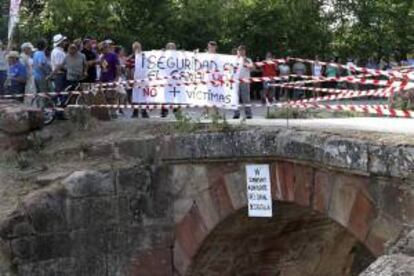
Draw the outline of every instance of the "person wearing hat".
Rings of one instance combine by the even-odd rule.
[[[5,94],[5,89],[4,85],[7,78],[7,69],[8,69],[6,57],[6,53],[2,41],[0,41],[0,95],[3,94]]]
[[[242,65],[240,69],[239,76],[240,79],[245,78],[250,78],[252,68],[254,68],[254,65],[251,59],[246,56],[246,48],[244,45],[240,45],[237,49],[238,56],[241,60]],[[239,83],[239,100],[241,104],[250,104],[250,83]],[[245,108],[246,119],[252,119],[252,114],[251,107],[246,106]],[[238,107],[234,114],[233,119],[240,119],[240,111]]]
[[[19,53],[15,51],[11,51],[7,56],[8,63],[9,67],[8,72],[8,90],[10,94],[17,95],[24,95],[27,78],[27,74],[26,67],[20,62],[19,57]],[[23,102],[23,97],[17,99]]]
[[[25,67],[26,67],[27,79],[25,89],[25,94],[32,94],[36,92],[35,81],[33,75],[33,63],[32,54],[34,51],[34,47],[31,42],[26,42],[21,45],[21,51],[20,60]]]
[[[61,34],[58,34],[53,37],[53,45],[54,47],[51,53],[51,58],[52,74],[55,91],[53,92],[61,92],[65,89],[66,85],[66,76],[62,65],[65,58],[66,54],[64,50],[65,43],[67,42],[67,38]]]

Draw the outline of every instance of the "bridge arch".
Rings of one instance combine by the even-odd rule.
[[[352,172],[337,171],[308,164],[279,160],[266,160],[259,162],[255,161],[247,163],[261,163],[270,164],[271,172],[272,196],[274,203],[275,218],[268,219],[269,227],[275,231],[284,231],[277,225],[279,216],[285,219],[293,230],[313,231],[309,225],[325,225],[323,231],[334,231],[342,243],[344,257],[365,259],[356,263],[362,264],[382,254],[386,242],[395,240],[401,232],[403,221],[385,209],[384,200],[388,192],[392,193],[392,189],[381,192],[382,183],[386,183],[387,187],[393,187],[387,180],[376,179]],[[214,275],[212,271],[206,274],[200,272],[199,267],[206,267],[209,246],[220,246],[218,239],[231,239],[235,241],[242,236],[249,240],[249,224],[251,228],[252,220],[261,225],[267,219],[247,219],[246,198],[245,162],[215,162],[217,163],[183,164],[174,165],[172,171],[175,190],[174,203],[175,234],[174,249],[174,268],[177,275]],[[245,229],[231,235],[232,225],[239,223],[240,229]],[[279,239],[284,236],[270,235],[261,238],[269,241]],[[284,217],[284,212],[294,212],[297,216]],[[213,269],[221,270],[226,267],[217,266]],[[228,266],[232,266],[231,262],[221,262]],[[226,236],[225,229],[231,232]],[[356,247],[359,253],[354,255]],[[297,275],[288,273],[279,275]],[[208,264],[214,268],[216,264]],[[324,237],[319,236],[321,242]],[[331,243],[326,247],[333,247]]]

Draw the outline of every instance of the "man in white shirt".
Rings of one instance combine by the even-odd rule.
[[[52,69],[53,81],[55,88],[55,92],[61,92],[65,89],[66,85],[66,75],[62,68],[63,68],[62,64],[66,56],[64,49],[65,44],[67,43],[67,38],[60,34],[58,34],[53,37],[54,48],[51,53],[51,61]]]
[[[237,53],[242,63],[240,66],[239,79],[250,78],[250,73],[254,66],[252,60],[246,56],[246,46],[242,45],[237,48]],[[239,102],[242,104],[250,104],[250,83],[239,83]],[[246,106],[245,108],[246,119],[252,119],[252,114],[251,107]],[[240,111],[238,107],[234,114],[233,119],[240,119]]]

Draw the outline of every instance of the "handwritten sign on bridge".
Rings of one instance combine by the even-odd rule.
[[[269,169],[269,165],[262,165],[252,164],[250,165],[246,165],[247,189],[248,207],[248,213],[249,217],[272,217],[272,208],[271,187],[271,183]]]

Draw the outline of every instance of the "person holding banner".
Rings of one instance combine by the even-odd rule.
[[[173,51],[177,50],[177,47],[175,43],[173,42],[168,42],[166,45],[165,50],[173,50]],[[163,106],[161,108],[161,117],[164,118],[168,116],[169,112],[169,110]],[[174,108],[173,111],[174,113],[178,111],[180,109],[178,108]]]
[[[209,41],[207,44],[207,53],[209,54],[213,54],[213,55],[217,54],[217,42],[215,41]],[[210,117],[209,107],[206,107],[204,113],[204,114],[206,117],[206,118]],[[217,107],[212,107],[213,111],[215,115],[219,115],[219,111]]]
[[[237,53],[242,62],[242,65],[240,69],[239,77],[240,79],[245,78],[250,78],[250,74],[253,67],[254,69],[254,65],[251,59],[246,56],[246,46],[240,45],[237,49]],[[250,83],[239,83],[239,100],[240,104],[250,104]],[[252,111],[250,106],[245,106],[244,109],[245,109],[246,119],[252,119]],[[240,119],[240,111],[238,107],[234,113],[233,119]]]
[[[126,61],[127,79],[130,80],[134,80],[135,68],[135,61],[136,55],[138,55],[142,53],[142,46],[140,42],[136,41],[132,44],[132,47],[133,53],[128,57]],[[141,109],[141,114],[142,118],[149,118],[149,116],[148,111],[144,108]],[[128,98],[129,102],[132,102],[132,95],[133,91],[131,87],[130,89],[127,90]],[[138,108],[133,110],[132,118],[138,118],[139,112]]]
[[[217,54],[217,43],[214,41],[209,41],[207,47],[207,52],[210,54]]]

